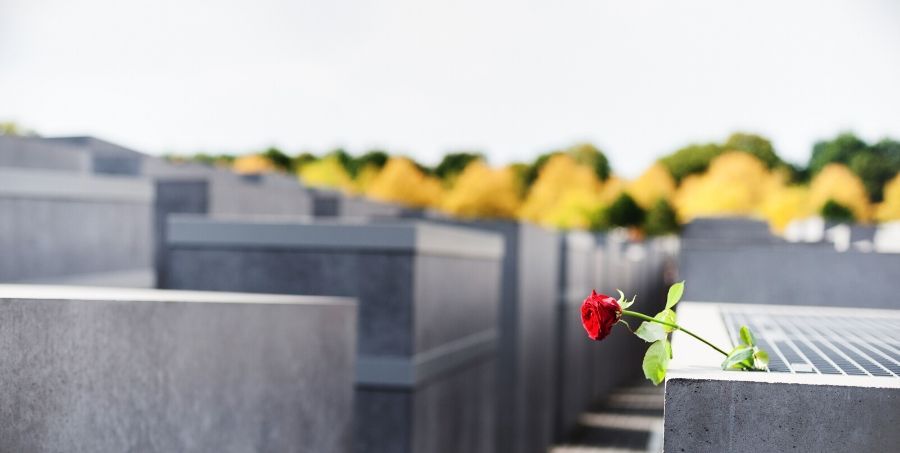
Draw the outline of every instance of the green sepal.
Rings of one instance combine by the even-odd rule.
[[[651,381],[654,385],[658,385],[664,381],[670,358],[668,342],[664,339],[652,343],[645,353],[642,367],[646,378]]]
[[[741,363],[753,356],[754,351],[752,347],[746,345],[742,345],[735,348],[731,351],[723,362],[721,366],[723,370],[734,369],[742,369],[746,367]]]
[[[629,301],[621,290],[617,289],[618,294],[619,293],[620,297],[617,302],[619,305],[623,310],[629,308],[634,302],[636,298],[636,295]]]
[[[663,326],[657,323],[649,322],[643,322],[634,333],[640,338],[649,343],[653,343],[666,338],[667,334]]]
[[[742,344],[750,346],[756,346],[756,341],[755,337],[751,331],[747,326],[741,326],[739,334],[742,342]]]
[[[761,371],[768,371],[769,356],[768,356],[767,352],[763,350],[756,347],[753,355],[754,368]]]
[[[675,306],[680,300],[683,294],[685,281],[681,281],[672,285],[669,289],[667,297],[666,309],[669,309]]]

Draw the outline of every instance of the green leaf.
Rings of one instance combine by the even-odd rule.
[[[752,357],[754,349],[745,345],[734,348],[723,362],[721,366],[723,370],[734,369],[741,369],[745,367],[740,363]]]
[[[671,342],[666,341],[666,347],[670,360],[673,356]]]
[[[670,357],[668,350],[667,341],[663,339],[653,343],[647,350],[645,354],[642,367],[646,378],[657,385],[664,381]]]
[[[684,281],[673,284],[669,289],[667,298],[666,309],[669,309],[675,306],[680,300],[683,294],[684,288]]]
[[[754,368],[763,371],[767,371],[768,369],[769,357],[766,351],[755,347],[755,351],[753,355],[754,363]]]
[[[672,324],[676,324],[676,314],[673,310],[669,309],[665,309],[654,316],[655,319]],[[673,331],[675,328],[667,326],[662,326],[664,330],[668,333]]]
[[[756,346],[756,342],[755,337],[747,326],[741,326],[739,334],[742,341],[744,345],[752,346]]]
[[[636,335],[645,341],[651,343],[658,341],[665,338],[667,334],[662,325],[651,322],[642,322],[638,329],[635,332]]]

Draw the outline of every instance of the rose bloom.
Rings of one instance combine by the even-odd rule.
[[[615,298],[592,291],[591,295],[586,298],[582,304],[581,311],[582,323],[590,339],[598,341],[603,339],[609,335],[614,325],[620,318],[622,313],[622,309]]]

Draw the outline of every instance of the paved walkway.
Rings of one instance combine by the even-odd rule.
[[[610,396],[608,400],[581,415],[578,426],[565,444],[552,447],[550,453],[660,453],[662,449],[663,417],[663,387],[647,386],[622,388]]]

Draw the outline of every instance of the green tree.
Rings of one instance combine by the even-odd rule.
[[[848,166],[862,181],[865,187],[870,200],[875,201],[881,201],[883,198],[883,190],[884,184],[894,176],[897,170],[887,163],[884,158],[872,150],[869,149],[859,152],[851,157]]]
[[[223,164],[230,165],[234,162],[236,156],[228,154],[213,154],[200,152],[187,156],[173,156],[171,160],[178,160],[189,161],[211,166],[221,163]]]
[[[581,143],[564,150],[579,163],[587,166],[593,169],[599,181],[606,181],[609,177],[611,173],[611,168],[608,160],[604,153],[592,144],[588,143]]]
[[[292,158],[291,166],[295,172],[300,170],[305,165],[312,162],[316,161],[317,157],[313,154],[308,152],[301,152]]]
[[[341,148],[336,148],[326,154],[326,156],[334,156],[348,174],[351,172],[353,158],[345,149]]]
[[[842,133],[832,140],[820,141],[814,144],[808,167],[812,177],[824,168],[828,163],[841,163],[849,166],[851,158],[858,153],[867,149],[868,145],[863,141],[850,132]]]
[[[528,164],[522,174],[523,185],[525,189],[529,188],[537,179],[541,170],[551,157],[560,153],[558,152],[552,152],[539,155],[531,164]]]
[[[715,143],[707,143],[705,144],[692,144],[679,149],[673,153],[664,157],[659,160],[669,171],[675,180],[680,183],[683,179],[692,174],[705,172],[712,160],[723,152],[723,148],[719,145]]]
[[[863,182],[870,200],[877,202],[883,199],[883,187],[900,169],[900,142],[888,138],[884,139],[873,145],[868,144],[851,133],[842,133],[832,140],[820,141],[815,144],[809,165],[809,173],[813,176],[830,163],[839,163],[847,165]]]
[[[852,210],[836,201],[830,198],[822,207],[820,211],[820,215],[827,220],[838,222],[853,222],[856,220]]]
[[[387,152],[380,150],[371,150],[354,159],[353,164],[353,170],[351,173],[354,177],[358,175],[359,171],[368,166],[373,166],[379,170],[385,166],[389,158]]]
[[[433,171],[434,174],[445,181],[454,177],[461,173],[470,162],[477,160],[484,160],[483,154],[476,152],[452,152],[445,155],[437,166]]]
[[[294,172],[294,163],[290,156],[289,156],[276,147],[270,147],[260,154],[268,159],[278,168],[287,172]]]
[[[674,209],[668,201],[664,199],[659,199],[647,213],[644,225],[644,232],[650,236],[656,236],[679,232],[679,224],[677,214]]]
[[[590,167],[600,181],[604,181],[608,179],[611,174],[611,168],[607,158],[603,152],[590,143],[583,143],[574,145],[566,149],[549,152],[539,155],[532,163],[527,165],[522,174],[523,188],[527,190],[537,179],[541,170],[544,166],[553,156],[564,153],[569,154],[577,163]]]
[[[606,220],[610,226],[633,227],[642,225],[645,218],[645,212],[630,195],[624,192],[617,197],[615,201],[606,208]]]
[[[18,136],[23,134],[23,132],[16,122],[0,122],[0,135]]]
[[[21,127],[20,125],[15,122],[11,121],[5,122],[0,122],[0,135],[17,136],[23,136],[38,137],[39,135],[33,130]]]
[[[770,141],[760,135],[737,132],[730,135],[722,146],[726,150],[735,150],[748,152],[761,160],[769,169],[784,165],[783,161],[776,153]]]

